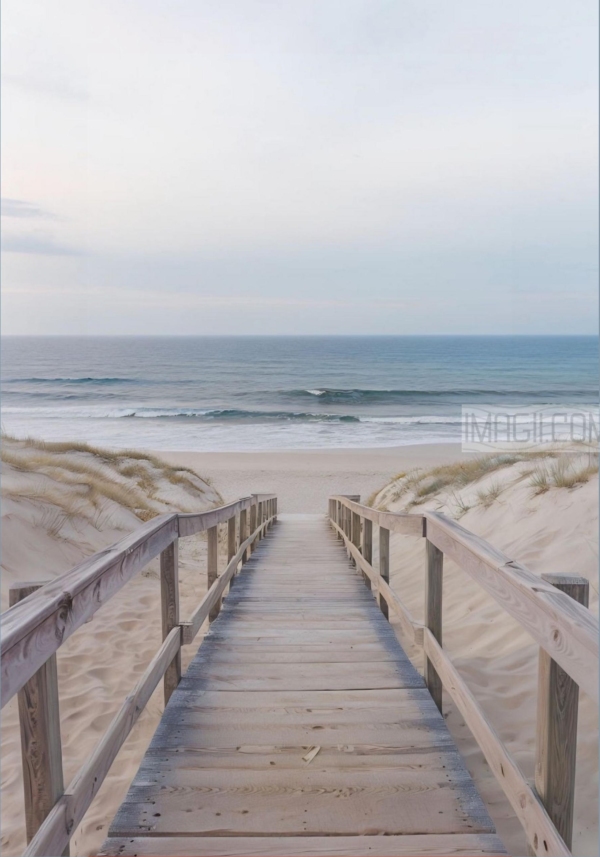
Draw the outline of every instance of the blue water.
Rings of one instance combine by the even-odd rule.
[[[83,440],[102,445],[161,449],[230,450],[390,446],[460,440],[460,409],[463,404],[529,405],[534,404],[590,404],[598,402],[598,339],[594,337],[414,337],[5,337],[2,344],[2,427],[7,432],[53,440]]]

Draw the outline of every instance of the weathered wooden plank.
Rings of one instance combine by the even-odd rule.
[[[512,616],[519,622],[556,662],[597,702],[599,669],[599,621],[584,607],[559,590],[458,524],[437,513],[426,512],[427,537],[431,542],[469,574]]]
[[[264,664],[206,663],[193,661],[185,677],[198,682],[202,686],[206,683],[215,688],[226,687],[235,690],[298,689],[370,689],[394,687],[422,687],[422,679],[410,664],[390,662],[363,662],[354,664],[340,663],[326,663],[298,664],[294,670],[290,670],[288,664]]]
[[[313,776],[308,768],[295,781],[290,772],[264,772],[271,781],[262,786],[260,773],[252,771],[222,772],[229,778],[222,784],[217,770],[210,771],[204,780],[197,772],[198,785],[175,787],[147,786],[133,787],[111,826],[110,835],[134,835],[144,830],[148,835],[297,835],[382,834],[451,833],[494,832],[493,825],[475,793],[471,781],[452,783],[450,774],[424,769],[410,779],[390,769],[387,783],[382,772],[377,772],[382,782],[361,786],[360,772],[334,772],[329,778],[317,772]]]
[[[372,836],[246,837],[142,837],[113,837],[108,839],[99,853],[100,857],[162,857],[166,854],[176,854],[180,857],[330,857],[418,857],[492,857],[506,854],[500,839],[494,834],[461,834],[447,835],[418,834],[410,835],[376,837]]]
[[[38,591],[4,613],[0,629],[2,671],[1,676],[2,708],[73,632],[83,624],[142,568],[174,541],[178,534],[177,515],[169,514],[152,519],[112,547],[85,560],[69,572],[44,585]]]
[[[167,638],[173,629],[179,625],[179,592],[178,569],[178,539],[171,544],[160,554],[161,606],[162,631],[163,641]],[[181,676],[181,651],[179,646],[172,662],[165,671],[164,680],[164,693],[165,705],[169,700],[171,695],[179,683]]]
[[[177,708],[179,712],[193,713],[193,724],[217,725],[230,724],[259,726],[278,725],[301,725],[305,726],[363,724],[395,724],[406,720],[413,721],[424,719],[431,722],[433,730],[443,734],[443,744],[449,743],[449,737],[439,713],[428,692],[423,688],[346,691],[253,691],[203,690],[189,684],[187,689],[177,697]]]
[[[389,585],[390,563],[390,530],[380,525],[379,530],[379,573],[381,580]],[[389,607],[378,586],[378,598],[381,611],[385,618],[389,619]]]
[[[442,613],[443,591],[443,553],[427,539],[426,548],[427,565],[425,579],[425,624],[440,645],[442,645]],[[425,682],[438,709],[442,712],[442,703],[443,689],[441,680],[430,660],[425,656],[424,674]]]
[[[31,840],[61,795],[64,789],[56,655],[54,653],[18,693],[19,724],[20,728],[27,843]],[[11,586],[9,592],[9,602],[12,607],[45,585],[45,581],[18,584]]]
[[[568,857],[570,851],[560,836],[548,814],[481,709],[465,683],[431,632],[426,628],[424,635],[424,646],[426,655],[431,661],[445,688],[452,698],[481,749],[489,765],[522,825],[530,845],[536,855],[551,857]]]
[[[113,719],[105,734],[93,753],[76,775],[48,815],[25,851],[23,857],[45,857],[62,853],[76,827],[97,793],[118,752],[181,645],[180,628],[174,628],[171,632],[149,665],[141,679]]]
[[[542,648],[539,655],[538,692],[535,783],[537,792],[554,824],[568,847],[572,848],[573,814],[574,809],[579,687],[573,680]],[[589,581],[585,578],[565,575],[545,574],[543,579],[587,608],[589,601]]]
[[[218,527],[214,526],[207,530],[207,591],[209,591],[217,579],[218,573]],[[209,621],[212,622],[216,619],[220,612],[221,598],[220,595],[214,600],[209,612]]]

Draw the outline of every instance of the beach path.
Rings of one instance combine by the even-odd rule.
[[[242,569],[201,646],[166,707],[164,715],[100,853],[104,855],[256,855],[489,855],[506,853],[453,740],[422,679],[408,659],[376,601],[322,516],[282,515]]]

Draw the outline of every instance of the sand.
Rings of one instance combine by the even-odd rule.
[[[191,467],[213,484],[199,483],[196,497],[181,491],[162,473],[151,467],[155,508],[203,508],[253,492],[276,491],[281,512],[325,512],[330,493],[359,493],[365,500],[389,483],[393,476],[414,466],[426,467],[464,459],[456,445],[426,445],[394,449],[256,453],[164,453],[161,457],[171,465]],[[159,584],[155,560],[61,648],[58,657],[65,778],[67,782],[98,743],[111,718],[160,644]],[[444,643],[526,775],[532,776],[537,648],[515,622],[503,613],[464,573],[446,563],[444,597]],[[487,509],[477,498],[477,491],[487,490],[496,474],[464,490],[463,505],[472,505],[460,521],[536,571],[570,571],[588,576],[593,583],[592,608],[597,610],[597,478],[573,490],[553,489],[535,497],[527,478],[508,471],[501,476],[508,483]],[[99,514],[60,515],[59,489],[69,497],[81,495],[88,477],[81,474],[65,488],[64,480],[4,464],[4,490],[10,494],[3,504],[3,608],[9,582],[55,576],[83,557],[108,545],[139,524],[130,502],[102,499]],[[140,762],[162,712],[162,695],[159,687],[125,745],[71,845],[72,855],[95,854]],[[582,697],[576,819],[575,854],[583,857],[597,852],[597,711]],[[5,709],[2,730],[2,847],[5,855],[19,854],[24,845],[21,764],[15,700]],[[443,706],[451,729],[511,854],[525,854],[524,841],[519,825],[452,704]],[[392,542],[392,585],[418,618],[423,614],[423,541],[394,536]],[[189,615],[205,590],[205,539],[196,537],[181,542],[181,615]],[[456,493],[432,495],[425,507],[440,508],[456,516]],[[395,498],[398,482],[378,497],[378,503],[400,509],[407,498]],[[144,482],[130,477],[130,485],[137,491]],[[184,666],[194,652],[185,650]],[[68,474],[68,459],[60,464]],[[114,475],[127,485],[128,477]],[[72,459],[80,466],[81,454]]]
[[[312,513],[327,510],[327,498],[333,494],[360,494],[364,501],[381,488],[397,473],[413,466],[433,466],[464,458],[458,444],[425,444],[392,448],[351,450],[347,449],[303,451],[232,453],[174,452],[160,452],[161,458],[172,464],[189,466],[212,480],[226,499],[235,499],[241,495],[263,492],[278,494],[279,510],[288,513]]]

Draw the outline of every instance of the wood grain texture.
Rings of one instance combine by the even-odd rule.
[[[101,857],[162,857],[166,854],[176,854],[180,857],[330,857],[417,857],[479,857],[483,855],[502,855],[506,853],[499,838],[493,834],[456,834],[451,837],[444,835],[421,834],[421,835],[392,836],[264,837],[128,837],[108,839],[99,853]]]
[[[390,530],[382,526],[379,526],[379,573],[381,580],[389,585],[390,563]],[[385,618],[389,618],[389,607],[387,601],[379,590],[379,603],[381,611]]]
[[[425,625],[441,646],[442,642],[442,614],[443,592],[443,553],[427,539],[426,544],[426,557],[427,565],[425,579]],[[424,668],[424,678],[431,695],[439,710],[442,711],[442,682],[430,660],[426,656]]]
[[[569,848],[572,844],[576,760],[579,689],[576,682],[541,648],[539,656],[535,783],[537,792],[555,826]],[[543,580],[559,589],[586,608],[589,602],[589,583],[587,579],[575,576],[544,574]]]
[[[426,512],[427,538],[447,556],[469,574],[512,616],[521,624],[542,647],[597,704],[598,698],[599,661],[599,620],[584,607],[528,569],[494,548],[483,539],[471,533],[459,524],[438,513]]]
[[[512,758],[465,683],[431,632],[427,628],[424,633],[424,646],[426,655],[430,659],[446,690],[452,698],[483,753],[491,769],[502,788],[521,823],[534,854],[549,857],[568,857],[570,852],[535,793]]]
[[[179,589],[178,566],[178,539],[171,544],[160,554],[161,606],[162,632],[163,642],[174,628],[179,626]],[[172,662],[167,668],[164,677],[164,693],[165,705],[169,700],[171,695],[179,683],[181,676],[181,652],[179,647]]]
[[[18,703],[24,791],[26,835],[28,844],[52,809],[57,800],[62,796],[64,789],[56,655],[54,653],[18,693]],[[9,590],[9,604],[13,606],[39,589],[44,583],[31,583],[13,584]],[[63,853],[68,855],[68,847]]]
[[[37,591],[5,612],[0,625],[1,653],[1,690],[3,707],[74,631],[82,625],[141,569],[178,537],[177,514],[156,517],[110,548],[100,552],[78,564],[74,569],[46,584]]]
[[[332,838],[351,833],[353,842],[366,835],[406,836],[444,834],[447,846],[455,837],[494,836],[494,829],[441,716],[376,603],[345,556],[344,550],[324,519],[286,518],[259,543],[169,703],[138,773],[111,828],[109,837],[149,838],[173,850],[174,838],[214,839],[215,845],[233,836],[240,845],[255,837]],[[370,569],[357,547],[350,542],[355,555]],[[456,839],[461,848],[470,840]]]
[[[139,682],[120,708],[94,752],[79,771],[55,805],[25,850],[23,857],[45,857],[62,853],[75,829],[100,788],[118,752],[181,645],[181,633],[179,628],[174,628],[171,632],[147,668]]]
[[[218,526],[213,526],[207,532],[207,590],[210,590],[217,579],[218,573]],[[214,601],[209,612],[209,621],[211,622],[215,620],[219,614],[221,602],[220,594]]]

